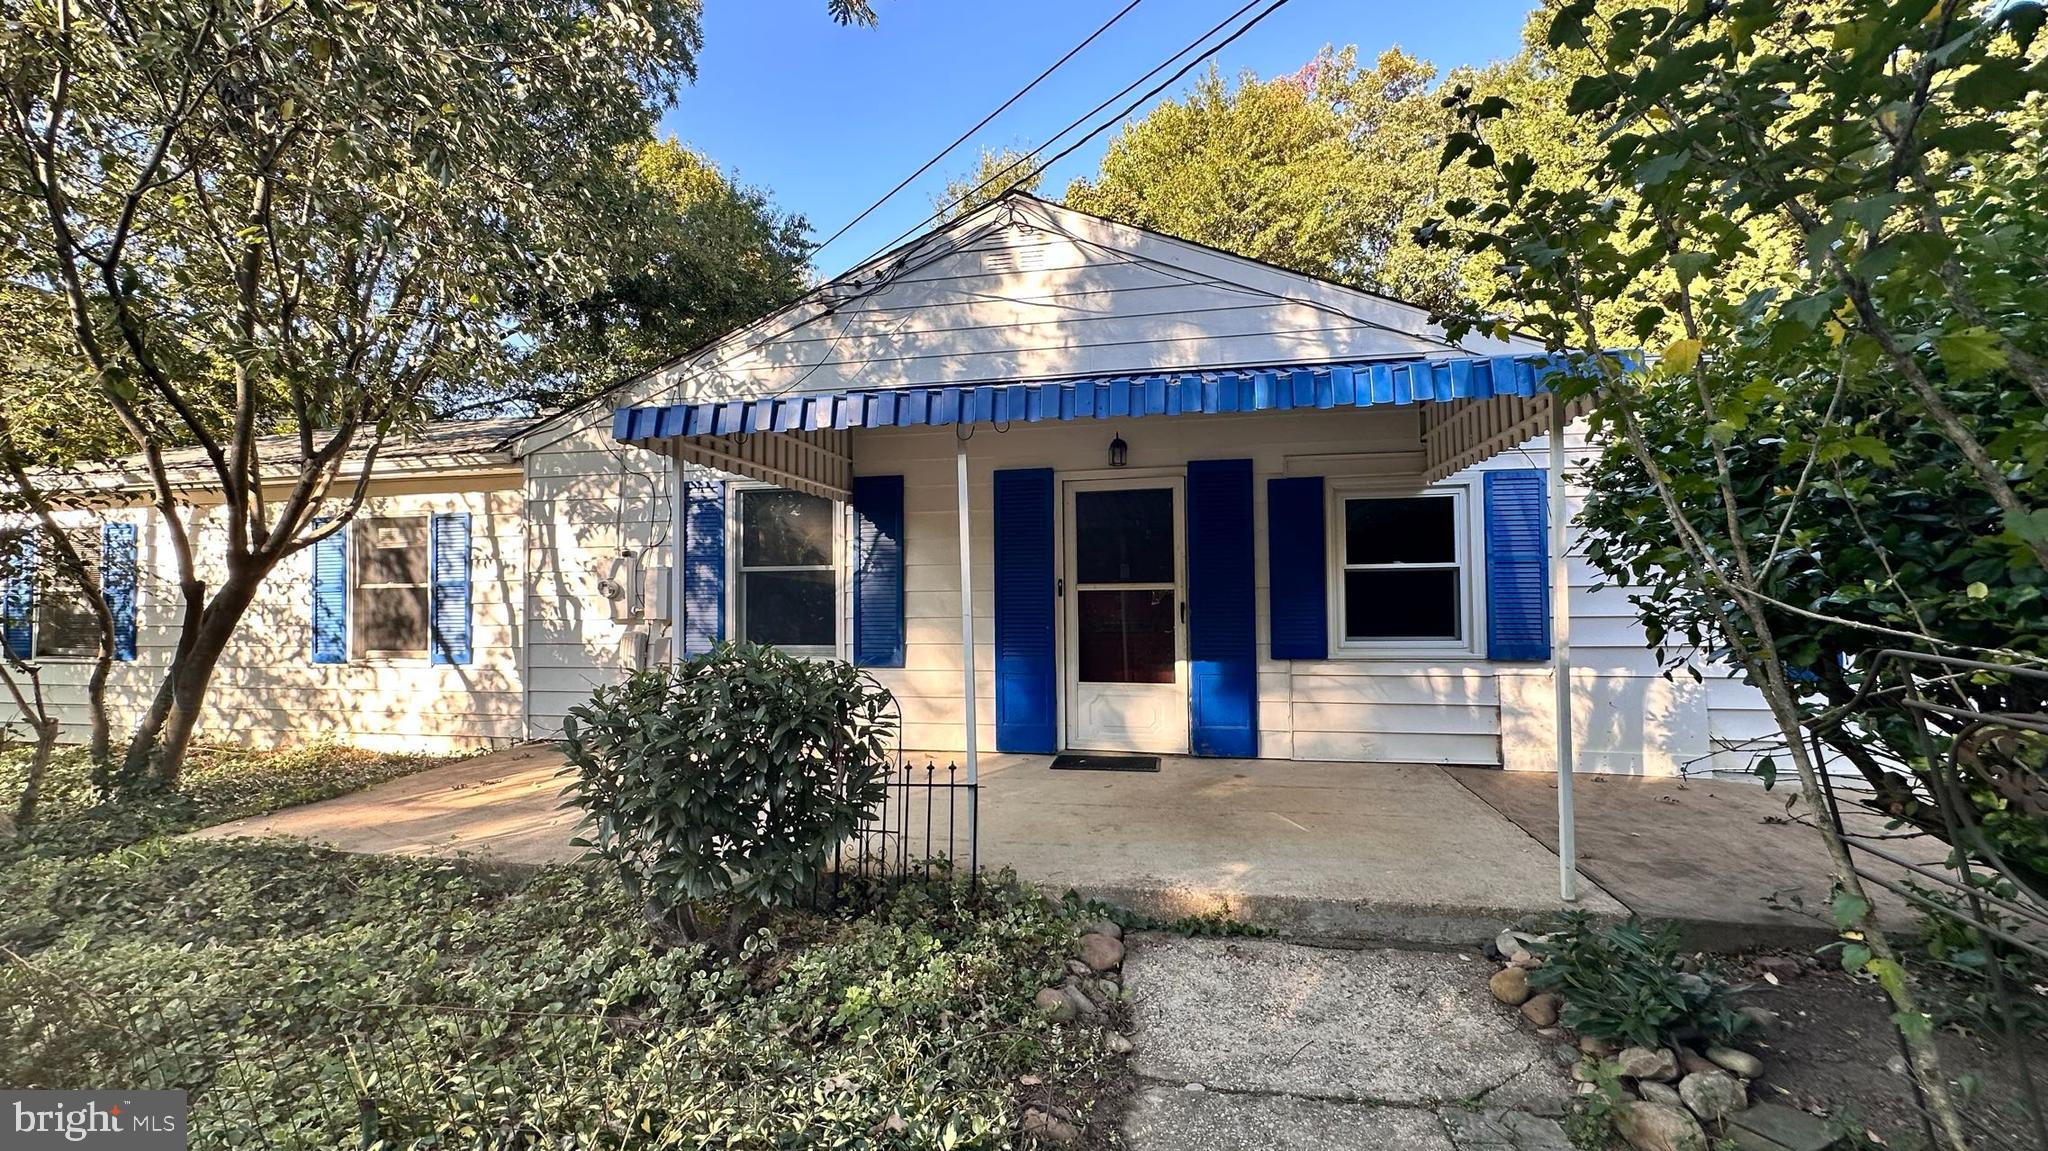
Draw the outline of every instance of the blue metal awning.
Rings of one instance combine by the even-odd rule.
[[[1028,383],[842,391],[714,402],[620,408],[615,412],[613,434],[621,442],[639,444],[676,437],[719,436],[981,423],[1036,422],[1394,405],[1541,394],[1547,377],[1565,369],[1566,358],[1540,354],[1360,362],[1110,377],[1090,377]]]

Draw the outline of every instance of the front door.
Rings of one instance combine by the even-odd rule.
[[[1189,746],[1189,713],[1186,681],[1181,484],[1177,478],[1124,481],[1073,481],[1066,486],[1065,658],[1066,746],[1075,749],[1185,755]]]

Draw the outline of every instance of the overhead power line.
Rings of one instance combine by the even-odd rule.
[[[813,257],[841,238],[886,202],[894,197],[1040,84],[1139,5],[1143,0],[1131,0],[1126,5],[1027,84],[933,156],[819,244],[811,253]]]
[[[1014,179],[1012,186],[1023,184],[1068,156],[1154,98],[1195,68],[1238,39],[1290,1],[1273,0],[1266,7],[1223,39],[1199,53],[1166,78],[1059,152]],[[1032,160],[1053,144],[1165,69],[1256,6],[1260,0],[1249,0],[1244,5],[1147,72],[1061,129],[1017,162],[1017,167]],[[936,221],[942,220],[980,189],[970,189],[917,222],[877,249],[877,253],[886,251]]]
[[[1067,156],[1159,94],[1204,61],[1250,31],[1256,25],[1287,4],[1290,0],[1270,0],[1267,7],[1215,44],[1200,52],[1170,75],[1057,154],[1019,178],[1021,182]],[[1048,147],[1172,65],[1258,5],[1260,0],[1249,1],[1116,93],[1070,123],[1020,160],[1020,164],[1036,157]],[[942,207],[850,266],[859,269],[902,243],[930,223],[943,217],[967,199],[963,196]],[[724,352],[704,368],[712,371],[818,318],[814,315],[795,320],[777,331],[756,338],[743,347]],[[866,294],[880,289],[879,281],[858,294]],[[777,394],[789,391],[793,384],[777,390]]]

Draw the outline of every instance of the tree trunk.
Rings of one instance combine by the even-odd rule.
[[[96,774],[105,782],[106,774],[112,765],[111,734],[106,695],[113,654],[103,646],[94,664],[87,686],[89,719],[90,723],[89,755]]]
[[[173,654],[171,667],[162,680],[132,734],[116,784],[117,789],[136,787],[149,780],[160,736],[172,710],[177,669],[188,659],[196,642],[207,607],[204,583],[194,579],[181,583],[181,593],[184,603],[184,617]]]
[[[205,585],[195,582],[184,586],[186,617],[172,661],[136,728],[124,758],[120,779],[128,787],[147,781],[157,787],[176,788],[216,664],[276,560],[259,559],[231,567],[230,573],[210,599],[204,599]]]
[[[153,752],[155,783],[165,788],[175,788],[218,661],[233,636],[272,564],[266,563],[231,572],[205,607],[190,643],[174,660],[159,691],[159,703],[168,697],[168,705],[155,738]]]
[[[57,720],[45,718],[36,722],[37,742],[23,791],[18,801],[14,820],[16,837],[27,837],[37,819],[40,793],[62,726]]]

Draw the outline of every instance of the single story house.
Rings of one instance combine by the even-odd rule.
[[[983,751],[1114,750],[1286,760],[1470,764],[1550,771],[1559,763],[1554,657],[1569,657],[1570,741],[1577,769],[1638,774],[1743,766],[1770,724],[1754,692],[1736,680],[1663,677],[1622,588],[1599,588],[1584,560],[1560,555],[1542,350],[1519,342],[1447,341],[1420,308],[1012,193],[819,286],[795,303],[578,407],[548,417],[438,423],[381,456],[363,512],[344,531],[275,573],[220,668],[200,739],[248,742],[333,738],[366,745],[455,751],[550,737],[594,686],[728,637],[859,662],[900,701],[905,747],[948,757]],[[132,718],[155,685],[175,639],[178,604],[168,544],[139,474],[108,482],[132,502],[87,533],[115,598],[123,642],[111,688],[119,722]],[[68,722],[81,723],[88,624],[56,588],[7,588],[7,642],[38,660]],[[204,523],[209,499],[199,460],[187,457],[189,504]]]

